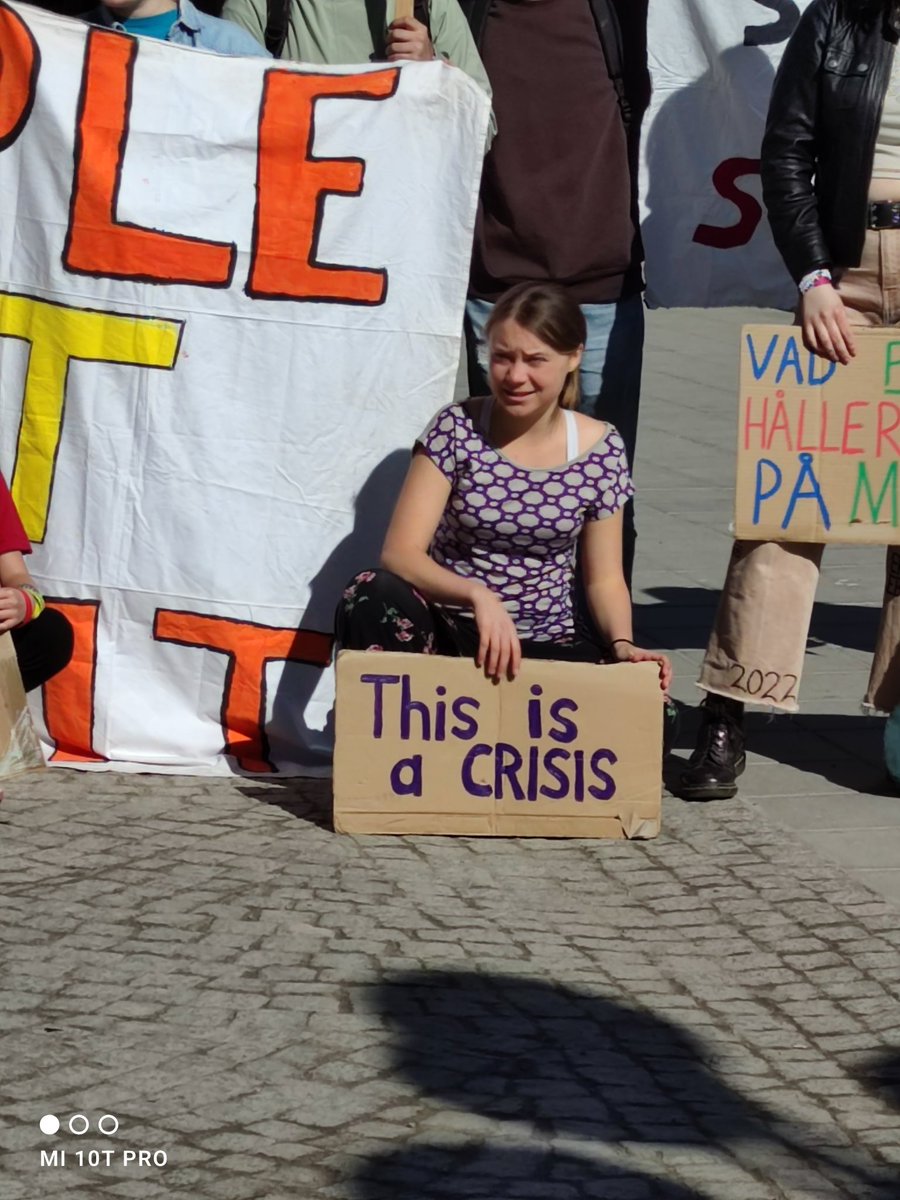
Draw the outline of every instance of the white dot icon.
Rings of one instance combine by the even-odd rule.
[[[60,1127],[60,1121],[55,1115],[47,1114],[40,1119],[39,1125],[40,1131],[46,1135],[53,1135],[57,1133]]]
[[[101,1133],[105,1135],[110,1136],[118,1130],[119,1123],[116,1117],[111,1114],[105,1114],[98,1119],[98,1127]]]

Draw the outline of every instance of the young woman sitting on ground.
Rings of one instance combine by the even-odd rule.
[[[585,326],[581,310],[559,286],[528,283],[511,288],[497,303],[488,323],[491,395],[451,404],[437,413],[418,442],[385,539],[379,570],[361,572],[345,590],[336,614],[336,638],[345,649],[396,650],[474,657],[490,677],[516,676],[522,657],[590,662],[658,662],[662,692],[668,690],[672,670],[666,655],[637,647],[633,642],[631,601],[622,570],[623,505],[634,494],[622,441],[614,427],[575,411]],[[592,623],[579,620],[576,557]]]

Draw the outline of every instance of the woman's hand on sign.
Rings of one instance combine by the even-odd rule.
[[[388,61],[432,61],[435,56],[434,50],[427,27],[413,17],[405,17],[394,20],[388,28],[386,47],[386,56]]]
[[[804,342],[808,349],[826,359],[846,365],[857,352],[843,302],[837,290],[829,284],[809,288],[801,297],[800,316]]]
[[[479,667],[484,667],[486,675],[497,680],[505,676],[511,679],[517,675],[521,662],[521,646],[514,622],[497,596],[487,588],[479,587],[473,597],[472,606],[479,637],[479,645],[475,661]]]
[[[667,694],[671,684],[673,672],[669,658],[664,654],[660,652],[642,649],[627,641],[618,641],[612,648],[615,659],[619,662],[654,662],[659,665],[660,687]]]
[[[0,592],[0,633],[14,628],[21,624],[26,614],[26,601],[22,591],[15,587],[1,587]]]

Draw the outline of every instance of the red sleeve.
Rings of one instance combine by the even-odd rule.
[[[32,549],[5,481],[0,474],[0,554],[12,551],[18,551],[24,554],[30,553]]]

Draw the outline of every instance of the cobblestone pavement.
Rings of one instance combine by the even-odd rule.
[[[647,843],[344,838],[329,832],[326,785],[92,777],[58,773],[19,785],[3,814],[6,967],[2,985],[3,1200],[59,1195],[129,1197],[331,1197],[349,1200],[417,1200],[462,1196],[543,1200],[768,1200],[775,1197],[897,1197],[900,938],[896,910],[762,822],[752,803],[694,806],[668,801],[664,835]],[[121,1127],[113,1138],[67,1133],[70,1115],[115,1114]],[[127,1150],[165,1151],[166,1166],[122,1165]],[[113,1151],[112,1166],[78,1168],[77,1150]],[[37,1122],[48,1113],[64,1120],[56,1137],[41,1135]],[[40,1166],[40,1150],[66,1150],[66,1166]]]
[[[821,612],[807,717],[755,724],[754,760],[739,799],[709,806],[665,800],[663,833],[656,841],[631,843],[338,837],[330,830],[328,784],[47,772],[10,785],[0,812],[0,1146],[0,1200],[189,1197],[199,1200],[595,1200],[895,1200],[900,1193],[900,933],[897,904],[869,889],[781,819],[781,804],[834,815],[862,803],[880,804],[866,846],[891,845],[900,823],[876,785],[878,723],[854,715],[865,637],[874,615],[877,570],[848,619]],[[723,464],[704,495],[687,450],[705,397],[695,380],[673,373],[662,336],[650,353],[651,396],[644,445],[640,619],[650,634],[676,650],[686,700],[727,550],[727,413],[708,424]],[[825,604],[838,604],[849,558],[838,554],[823,583]],[[81,1137],[67,1128],[75,1113],[91,1122]],[[109,1137],[96,1128],[104,1113],[120,1122]],[[682,321],[672,344],[701,333]],[[38,1127],[51,1114],[63,1123],[55,1135]],[[710,446],[693,437],[700,460]]]

